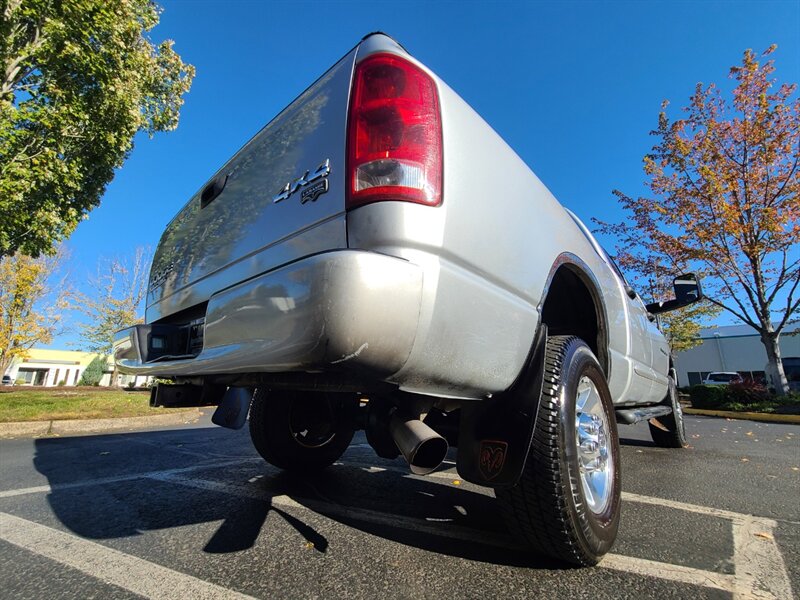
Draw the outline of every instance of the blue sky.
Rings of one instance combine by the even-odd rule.
[[[289,2],[160,0],[164,9],[160,25],[151,33],[155,42],[169,37],[184,60],[196,66],[197,74],[176,131],[154,137],[138,136],[134,150],[109,187],[100,205],[68,240],[70,278],[77,287],[96,269],[98,257],[131,256],[138,245],[154,247],[167,222],[216,169],[258,130],[368,32],[380,30],[388,32],[457,91],[507,141],[559,199],[587,222],[592,216],[614,221],[622,216],[610,191],[616,187],[633,196],[644,192],[641,159],[654,143],[648,132],[655,127],[662,99],[670,99],[672,116],[685,104],[697,81],[726,84],[728,68],[739,62],[744,49],[764,50],[775,42],[779,47],[774,57],[780,81],[800,82],[800,1],[754,2],[713,1],[633,2]],[[78,339],[75,332],[58,336],[51,347],[61,347]]]

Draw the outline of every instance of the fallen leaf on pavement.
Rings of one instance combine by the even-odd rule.
[[[459,480],[453,480],[452,483],[454,485],[461,485],[461,481]]]
[[[747,458],[743,458],[742,457],[741,462],[749,462],[749,459]]]
[[[745,434],[748,436],[752,436],[753,434],[753,432],[751,431],[749,431]]]
[[[757,537],[768,540],[774,540],[774,536],[771,534],[767,532],[757,532],[753,534]]]
[[[312,549],[315,547],[313,542],[305,542],[304,547],[307,549]]]

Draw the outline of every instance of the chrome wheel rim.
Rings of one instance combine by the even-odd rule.
[[[593,513],[599,514],[605,511],[611,499],[614,470],[609,425],[598,389],[589,377],[583,375],[578,384],[576,402],[576,441],[581,485],[587,505]]]
[[[684,417],[679,399],[677,393],[674,389],[670,392],[674,394],[672,400],[673,410],[676,427],[681,436],[685,436],[685,432]]]
[[[290,434],[299,445],[308,448],[319,448],[331,442],[335,435],[335,417],[332,407],[327,399],[322,399],[315,405],[302,407],[306,410],[298,409],[298,402],[294,401],[290,407],[289,426]]]

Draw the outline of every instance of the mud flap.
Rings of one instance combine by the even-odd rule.
[[[219,405],[212,417],[212,422],[217,425],[228,428],[237,430],[242,428],[246,421],[250,404],[253,396],[253,390],[248,388],[234,387],[228,388]]]
[[[546,325],[542,324],[539,328],[522,374],[508,390],[487,400],[472,403],[461,409],[457,464],[458,473],[466,481],[489,487],[510,487],[516,485],[522,473],[527,457],[540,402],[547,331]]]

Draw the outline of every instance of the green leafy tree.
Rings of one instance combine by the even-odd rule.
[[[700,331],[704,324],[708,325],[708,321],[719,314],[720,309],[709,302],[703,302],[665,314],[659,316],[660,327],[666,338],[673,352],[681,352],[697,346],[701,344]]]
[[[154,45],[147,34],[159,21],[160,7],[148,0],[0,0],[0,201],[0,257],[20,251],[31,256],[52,252],[54,243],[68,236],[98,203],[106,187],[133,147],[133,136],[142,130],[151,136],[156,132],[173,130],[177,125],[184,94],[189,90],[195,69],[182,61],[169,40]]]
[[[106,358],[101,356],[96,356],[89,364],[84,371],[81,376],[78,383],[79,386],[98,386],[104,374],[107,364]]]

